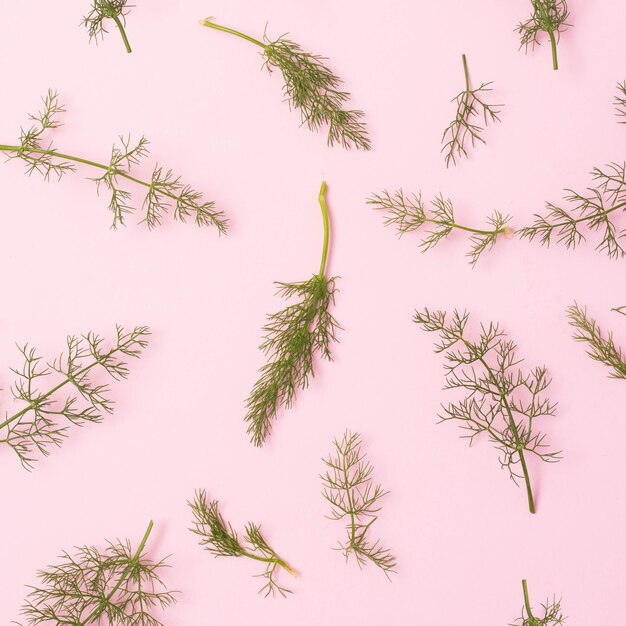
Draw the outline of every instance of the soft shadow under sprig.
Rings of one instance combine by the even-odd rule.
[[[131,54],[132,50],[125,31],[126,17],[133,6],[128,4],[128,0],[92,0],[91,11],[83,17],[82,23],[88,30],[90,41],[93,40],[103,39],[104,35],[108,33],[106,26],[108,20],[112,20],[115,24],[119,31],[127,52]]]
[[[491,82],[481,84],[478,88],[474,89],[471,86],[466,56],[462,55],[465,80],[465,88],[452,101],[457,105],[455,118],[444,131],[442,138],[443,145],[442,150],[445,154],[445,161],[447,168],[452,162],[455,166],[460,158],[468,158],[468,142],[473,148],[477,142],[485,143],[482,133],[485,129],[479,123],[481,119],[485,127],[490,123],[499,122],[502,105],[489,105],[484,100],[484,96],[491,91]]]
[[[7,444],[15,453],[24,467],[30,470],[39,455],[48,456],[52,447],[61,445],[72,425],[79,426],[102,421],[103,416],[112,412],[114,403],[109,396],[109,385],[92,383],[91,377],[98,370],[104,370],[114,381],[127,378],[129,371],[124,357],[139,358],[147,345],[150,330],[143,325],[127,332],[121,326],[117,326],[115,344],[106,348],[100,335],[90,332],[82,336],[67,336],[67,350],[53,360],[45,363],[33,347],[26,344],[18,347],[23,359],[22,366],[12,369],[17,378],[12,388],[13,398],[25,406],[11,416],[6,412],[4,421],[0,421],[0,444]],[[46,389],[41,388],[50,377],[51,381]]]
[[[381,486],[372,484],[373,467],[366,458],[360,434],[346,431],[342,438],[333,440],[334,452],[324,460],[326,471],[321,477],[323,486],[323,495],[331,506],[331,520],[347,520],[346,539],[339,542],[339,549],[344,555],[347,561],[353,556],[360,567],[370,563],[381,569],[389,579],[396,566],[395,556],[377,540],[371,540],[369,536],[370,529],[376,520],[381,507],[380,500],[388,493]]]
[[[193,512],[194,520],[191,532],[201,537],[199,544],[216,557],[245,557],[265,564],[265,570],[258,576],[267,580],[258,593],[266,596],[279,594],[284,597],[292,591],[279,585],[276,580],[277,569],[283,569],[295,577],[296,573],[271,547],[261,532],[261,527],[253,523],[247,523],[241,540],[230,523],[226,523],[219,511],[219,504],[218,500],[207,501],[206,491],[201,489],[196,492],[194,499],[188,503]]]
[[[519,230],[520,236],[531,240],[538,239],[542,245],[549,246],[553,240],[572,249],[586,241],[585,230],[589,232],[599,232],[602,238],[595,249],[605,253],[612,259],[624,257],[626,253],[622,240],[626,234],[625,230],[620,228],[614,220],[617,213],[626,211],[626,164],[610,163],[602,169],[594,167],[591,173],[596,185],[581,193],[568,189],[564,199],[569,205],[569,210],[550,203],[546,203],[547,211],[545,215],[536,214],[534,224]]]
[[[530,603],[527,585],[527,581],[523,579],[522,583],[524,600],[524,605],[522,609],[522,616],[509,626],[561,626],[567,618],[562,614],[560,601],[553,598],[551,602],[548,598],[545,603],[541,605],[543,614],[540,617],[539,614],[535,615]]]
[[[39,173],[46,181],[53,177],[60,179],[67,173],[76,171],[76,164],[93,168],[102,173],[91,180],[95,181],[99,193],[102,188],[110,195],[109,208],[113,215],[113,228],[124,224],[127,215],[137,210],[130,204],[132,193],[121,186],[122,181],[130,182],[147,190],[141,207],[145,212],[144,220],[150,229],[160,225],[165,214],[172,209],[175,219],[185,222],[190,216],[198,226],[214,226],[220,234],[227,232],[228,221],[221,211],[216,211],[213,202],[203,202],[201,193],[183,182],[180,177],[156,163],[149,181],[142,180],[131,174],[132,168],[149,155],[148,141],[144,136],[135,142],[128,138],[120,137],[120,144],[112,147],[111,156],[108,163],[101,163],[57,151],[51,141],[44,141],[44,133],[61,125],[57,117],[66,110],[60,103],[56,92],[49,90],[43,101],[43,110],[29,118],[35,123],[28,129],[21,129],[20,142],[17,146],[0,144],[0,152],[4,152],[9,160],[18,159],[26,163],[26,174]]]
[[[63,552],[60,563],[39,572],[40,586],[33,586],[21,611],[28,626],[68,625],[77,626],[101,625],[116,626],[164,626],[151,612],[156,608],[164,609],[176,603],[175,592],[168,591],[160,577],[161,570],[166,567],[165,559],[155,562],[146,557],[143,553],[153,526],[151,521],[138,548],[134,553],[129,540],[109,541],[104,549],[88,546],[78,547],[74,554]]]
[[[626,357],[619,346],[615,342],[611,331],[605,336],[595,320],[588,316],[586,309],[576,303],[567,309],[569,324],[576,329],[573,339],[587,344],[587,354],[594,360],[602,363],[612,370],[608,377],[626,380]],[[613,309],[624,316],[624,308]]]
[[[517,347],[495,323],[481,324],[478,340],[469,340],[466,331],[469,314],[454,311],[449,320],[445,312],[425,309],[415,313],[414,320],[423,330],[439,334],[440,340],[435,346],[435,353],[445,353],[446,390],[465,390],[467,395],[459,402],[442,405],[443,413],[439,415],[441,421],[457,421],[470,444],[484,432],[500,453],[500,463],[517,485],[520,478],[525,482],[530,513],[536,512],[526,457],[529,453],[542,461],[551,463],[560,460],[559,452],[550,451],[545,435],[536,429],[536,419],[554,415],[556,407],[544,394],[551,381],[545,367],[538,367],[526,373],[517,366],[522,362],[516,355]]]
[[[384,225],[395,227],[399,236],[409,232],[420,230],[425,224],[431,227],[425,234],[420,245],[421,251],[426,252],[448,236],[456,229],[470,234],[471,249],[466,254],[471,265],[475,266],[483,252],[492,248],[500,237],[509,237],[514,235],[513,229],[507,226],[511,217],[496,211],[487,219],[489,229],[477,229],[456,223],[452,201],[439,194],[431,202],[432,208],[430,214],[428,214],[420,193],[408,196],[400,189],[392,193],[386,190],[379,194],[374,194],[368,199],[367,203],[385,215]]]

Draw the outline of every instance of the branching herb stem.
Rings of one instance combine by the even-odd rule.
[[[107,32],[105,24],[107,19],[111,19],[117,27],[123,41],[127,53],[131,53],[132,51],[125,29],[125,18],[128,13],[131,6],[127,4],[127,0],[93,0],[91,10],[89,14],[83,17],[82,24],[88,29],[90,40],[94,39],[97,43],[98,37],[103,38]]]

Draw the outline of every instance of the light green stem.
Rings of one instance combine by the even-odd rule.
[[[551,44],[553,66],[553,70],[559,70],[557,51],[557,43],[554,31],[550,30],[548,32]]]
[[[327,260],[329,244],[330,227],[329,224],[329,217],[326,199],[327,184],[323,180],[319,194],[319,202],[322,213],[323,221],[324,234],[322,255],[319,274],[320,278],[324,278]]]
[[[298,577],[297,571],[293,568],[285,561],[275,554],[270,557],[262,557],[246,551],[244,549],[243,555],[254,560],[265,563],[273,564],[277,564],[294,577]]]
[[[466,91],[469,92],[471,91],[470,84],[469,72],[467,62],[466,55],[462,53],[462,57],[464,72],[466,87]]]
[[[239,31],[223,26],[217,24],[211,21],[211,18],[207,18],[199,22],[201,25],[225,32],[235,35],[259,46],[265,49],[266,44],[259,40],[251,37]]]
[[[532,609],[530,603],[527,585],[527,581],[523,578],[522,582],[524,601],[526,611],[528,618],[533,625],[537,623],[537,621],[532,612]]]
[[[116,14],[109,15],[115,22],[121,35],[123,41],[126,49],[127,53],[132,53],[132,50],[124,28],[122,22]]]

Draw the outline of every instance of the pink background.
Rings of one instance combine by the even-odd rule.
[[[0,455],[2,482],[0,623],[18,619],[27,584],[64,549],[119,536],[138,542],[149,519],[155,519],[150,555],[172,554],[166,582],[182,592],[178,604],[164,615],[166,624],[363,624],[505,625],[521,614],[521,577],[528,577],[535,606],[553,593],[561,597],[571,625],[623,624],[626,503],[624,499],[624,381],[614,381],[573,342],[563,311],[576,299],[626,344],[626,321],[608,310],[625,303],[624,262],[611,261],[588,245],[573,252],[515,240],[503,241],[472,270],[463,258],[468,242],[457,234],[426,255],[419,255],[416,235],[398,240],[364,201],[372,192],[396,188],[450,196],[462,221],[478,226],[494,208],[515,215],[513,226],[526,225],[547,200],[560,201],[563,187],[585,188],[591,167],[624,158],[626,127],[616,125],[612,103],[616,82],[625,79],[625,3],[570,1],[573,25],[559,44],[561,71],[552,72],[548,45],[524,56],[513,29],[529,13],[529,1],[356,2],[272,0],[140,1],[127,20],[133,55],[126,55],[116,31],[96,47],[79,24],[88,1],[1,3],[0,20],[4,94],[0,119],[0,142],[12,143],[49,86],[59,90],[68,112],[54,138],[57,148],[104,162],[119,133],[147,134],[153,153],[140,171],[148,176],[155,161],[174,169],[228,214],[232,229],[227,237],[170,221],[150,233],[135,215],[124,230],[111,231],[106,196],[98,198],[85,168],[57,183],[24,176],[20,162],[1,165],[0,249],[4,306],[0,310],[0,381],[3,410],[14,412],[9,368],[19,362],[14,342],[30,342],[51,357],[63,348],[65,334],[96,330],[110,337],[115,324],[149,324],[155,333],[143,359],[132,363],[130,381],[113,385],[117,411],[102,424],[75,431],[65,445],[27,474],[7,448]],[[539,514],[527,513],[525,496],[499,468],[494,449],[484,440],[470,450],[454,424],[435,424],[443,382],[442,359],[432,353],[433,338],[410,322],[415,307],[468,308],[474,321],[499,320],[518,344],[528,367],[546,363],[554,379],[550,396],[559,402],[557,417],[542,424],[551,442],[566,457],[558,466],[531,464]],[[281,415],[268,446],[255,450],[245,433],[243,405],[264,359],[257,349],[266,314],[280,307],[271,281],[307,279],[319,265],[321,222],[316,197],[321,180],[328,180],[333,232],[330,272],[341,277],[335,312],[343,327],[332,364],[320,363],[316,379],[291,412]],[[298,116],[281,103],[281,81],[260,71],[261,60],[253,45],[197,25],[206,16],[254,35],[290,33],[304,48],[327,56],[366,116],[374,148],[369,154],[326,148],[325,137],[298,127]],[[345,427],[361,431],[378,480],[390,491],[374,533],[398,555],[398,571],[391,584],[373,567],[362,571],[330,549],[343,532],[341,525],[324,518],[329,509],[320,494],[321,459]],[[186,501],[199,486],[221,501],[224,515],[238,528],[248,520],[261,522],[270,542],[301,573],[288,600],[259,598],[256,563],[212,557],[196,544]],[[462,52],[466,52],[474,82],[494,80],[493,102],[506,103],[501,124],[491,127],[470,160],[446,170],[439,137],[454,112],[449,100],[463,87]]]

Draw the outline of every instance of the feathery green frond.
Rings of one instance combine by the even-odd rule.
[[[380,568],[388,578],[396,566],[396,559],[389,549],[382,546],[379,540],[369,540],[369,530],[378,517],[381,506],[379,502],[388,492],[383,489],[381,485],[373,485],[372,481],[373,467],[366,458],[362,448],[361,434],[346,431],[341,439],[335,439],[333,443],[335,450],[327,459],[323,459],[327,469],[321,477],[323,485],[323,495],[331,506],[331,520],[347,520],[346,532],[347,536],[345,541],[339,543],[339,549],[348,561],[352,555],[361,568],[369,562]]]
[[[296,43],[288,39],[283,35],[274,40],[269,39],[265,33],[262,41],[248,36],[240,32],[219,25],[208,18],[201,22],[202,25],[238,36],[262,48],[263,66],[270,74],[277,70],[281,73],[284,83],[283,94],[290,107],[300,111],[302,125],[306,125],[314,133],[328,127],[327,140],[329,147],[338,144],[347,149],[352,147],[369,151],[371,147],[362,111],[345,108],[351,95],[340,87],[343,81],[325,65],[326,58],[306,52]]]
[[[517,347],[496,324],[481,325],[478,340],[468,340],[466,328],[469,317],[467,313],[453,312],[451,320],[446,320],[446,312],[425,310],[415,312],[414,320],[424,331],[439,333],[440,341],[435,346],[436,353],[445,352],[446,383],[444,389],[463,389],[468,393],[463,400],[442,406],[443,413],[439,415],[441,421],[458,421],[464,436],[470,440],[470,445],[476,437],[484,433],[500,453],[500,463],[516,484],[519,478],[524,478],[530,513],[536,512],[525,454],[531,454],[545,462],[555,462],[560,459],[559,452],[550,451],[544,434],[536,430],[535,421],[543,416],[554,416],[556,406],[543,394],[551,382],[545,367],[538,367],[527,374],[517,367],[521,361],[516,356]]]
[[[617,84],[618,95],[616,95],[614,99],[615,103],[616,114],[618,117],[618,123],[622,124],[626,124],[626,80],[621,83]]]
[[[99,368],[115,380],[127,379],[129,371],[124,357],[139,358],[148,343],[149,329],[143,325],[128,332],[118,325],[113,347],[105,347],[101,336],[92,332],[82,336],[67,336],[67,350],[50,362],[44,364],[34,348],[27,344],[18,347],[23,359],[22,366],[12,369],[17,378],[12,388],[13,398],[25,406],[11,416],[6,412],[5,419],[0,422],[0,444],[7,444],[15,453],[24,467],[29,470],[37,459],[37,453],[47,457],[50,446],[60,446],[67,436],[70,426],[81,426],[102,421],[103,415],[113,411],[113,402],[109,397],[109,385],[92,383],[91,377]],[[51,382],[42,390],[43,384],[50,376]],[[66,389],[72,389],[68,394],[64,393]]]
[[[297,573],[273,550],[261,532],[261,527],[253,523],[247,523],[241,540],[231,524],[226,522],[219,511],[219,504],[218,500],[207,501],[206,492],[202,490],[197,490],[193,501],[188,502],[194,517],[193,526],[190,530],[201,538],[199,544],[216,557],[245,557],[264,563],[266,568],[259,576],[267,581],[258,592],[266,596],[279,594],[285,597],[291,591],[279,585],[276,581],[275,576],[278,570],[282,568],[295,577]]]
[[[530,604],[527,586],[527,581],[523,579],[522,583],[524,600],[524,606],[522,610],[522,617],[510,626],[560,626],[565,622],[566,618],[562,613],[560,603],[554,597],[552,601],[548,599],[542,606],[543,616],[539,617],[535,615]]]
[[[108,20],[112,20],[118,28],[127,52],[131,54],[132,50],[125,31],[126,17],[133,5],[128,5],[128,0],[92,0],[92,4],[90,12],[84,17],[82,23],[88,30],[90,41],[93,40],[103,39],[105,34],[108,33],[106,26]]]

